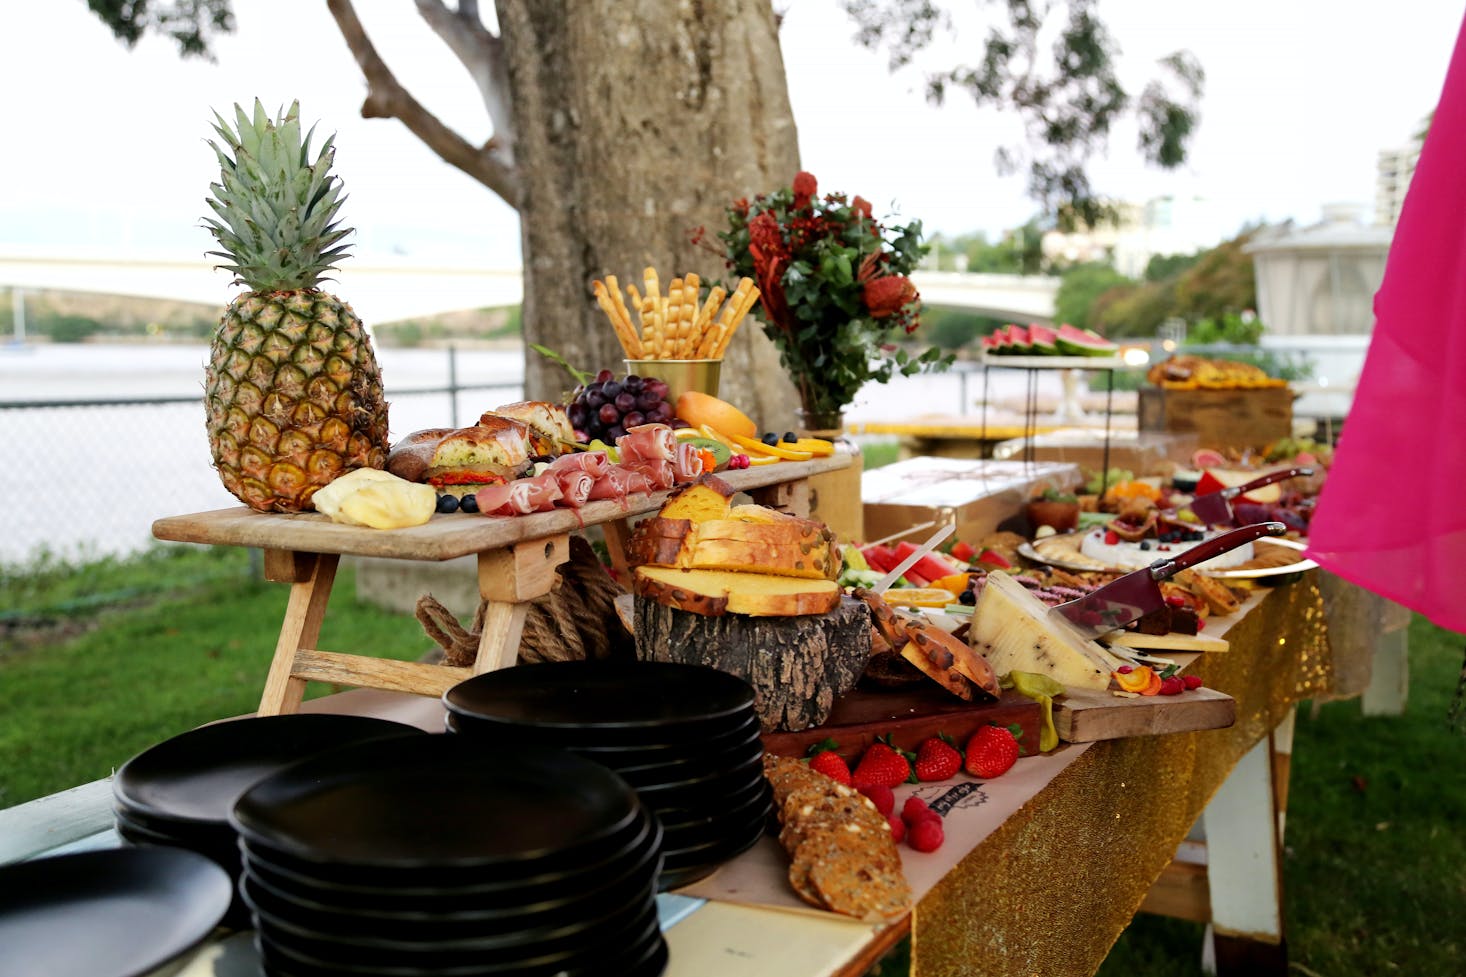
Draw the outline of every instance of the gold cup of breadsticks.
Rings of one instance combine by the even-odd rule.
[[[625,352],[627,371],[638,375],[659,378],[668,384],[668,400],[672,402],[688,389],[718,395],[721,360],[738,327],[760,295],[750,278],[741,279],[731,297],[722,286],[714,286],[703,300],[699,276],[694,273],[672,280],[664,296],[654,267],[645,268],[642,292],[634,283],[627,285],[624,297],[615,275],[592,283],[596,300],[610,321]],[[637,321],[633,323],[630,309],[636,309]]]

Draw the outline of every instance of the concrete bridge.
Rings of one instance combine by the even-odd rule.
[[[144,254],[62,249],[33,249],[0,244],[0,288],[71,291],[223,304],[237,289],[229,285],[229,276],[201,255]],[[444,312],[519,304],[523,297],[521,269],[496,269],[417,262],[407,258],[354,257],[346,268],[339,290],[366,322],[389,322]],[[1052,323],[1058,279],[1048,277],[924,271],[912,276],[926,305],[968,310],[1009,321]]]

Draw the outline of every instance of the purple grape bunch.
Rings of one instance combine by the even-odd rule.
[[[578,386],[566,410],[578,442],[587,443],[598,438],[610,444],[631,428],[646,423],[675,424],[674,407],[667,401],[668,385],[660,379],[629,374],[619,379],[609,369],[602,369],[591,382]]]

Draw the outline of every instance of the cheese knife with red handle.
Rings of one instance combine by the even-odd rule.
[[[1215,492],[1197,496],[1192,501],[1189,507],[1200,523],[1206,525],[1235,526],[1236,522],[1231,505],[1232,500],[1246,493],[1289,478],[1312,475],[1315,469],[1308,467],[1297,467],[1274,471],[1240,485],[1228,487]]]
[[[1172,556],[1164,556],[1148,566],[1126,574],[1082,597],[1051,608],[1049,614],[1062,618],[1091,640],[1124,626],[1164,606],[1164,598],[1157,584],[1179,572],[1265,536],[1278,536],[1285,533],[1286,525],[1273,521],[1254,524],[1229,531]]]

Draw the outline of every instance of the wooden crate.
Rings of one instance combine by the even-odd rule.
[[[1197,447],[1217,449],[1259,447],[1281,438],[1291,436],[1293,391],[1285,387],[1233,390],[1182,390],[1147,387],[1140,391],[1138,426],[1140,430],[1195,435]]]

